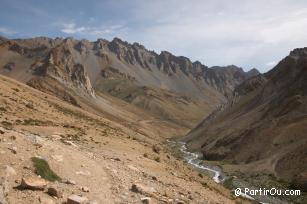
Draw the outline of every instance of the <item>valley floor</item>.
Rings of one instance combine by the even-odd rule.
[[[0,169],[1,183],[0,202],[5,203],[66,203],[68,197],[74,194],[87,198],[92,203],[141,203],[145,197],[150,197],[152,203],[247,203],[248,201],[236,199],[222,186],[215,183],[209,178],[201,176],[181,161],[173,157],[168,151],[163,141],[147,140],[145,136],[118,124],[65,103],[52,96],[43,93],[8,78],[0,76]],[[22,178],[31,178],[38,179],[32,160],[33,157],[41,158],[47,161],[51,168],[62,180],[54,182],[49,182],[43,190],[32,190],[20,188]],[[63,196],[59,198],[53,197],[46,193],[47,187],[53,187],[58,191],[62,192]]]

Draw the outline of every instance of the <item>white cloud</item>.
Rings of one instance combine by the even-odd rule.
[[[298,0],[295,3],[290,0],[274,0],[270,1],[264,0],[253,1],[239,0],[234,2],[222,0],[195,0],[191,2],[184,0],[178,0],[160,1],[158,0],[153,2],[143,1],[139,1],[139,6],[134,9],[134,13],[135,19],[148,25],[138,27],[127,35],[128,41],[139,41],[154,50],[169,50],[175,54],[187,56],[195,60],[199,60],[208,65],[221,65],[234,64],[248,68],[256,67],[261,69],[261,71],[267,71],[269,67],[264,65],[276,59],[281,59],[287,55],[289,51],[297,47],[302,47],[306,46],[307,40],[307,1]]]
[[[270,61],[272,62],[268,62],[264,65],[271,67],[275,66],[277,63],[276,61]]]
[[[116,33],[117,34],[126,30],[125,26],[119,25],[99,26],[78,26],[74,23],[63,23],[62,26],[61,32],[68,34],[78,34],[83,35],[89,37],[97,37],[97,38],[101,37],[105,35],[114,34]]]
[[[103,17],[107,19],[103,23],[97,15],[89,16],[88,24],[69,23],[61,27],[62,33],[73,34],[92,39],[101,37],[105,38],[120,37],[131,42],[138,42],[155,51],[167,50],[177,55],[187,56],[193,60],[199,60],[208,66],[235,64],[248,69],[254,67],[258,68],[262,72],[266,71],[271,67],[266,63],[279,60],[287,55],[289,51],[297,47],[305,47],[307,43],[307,0],[270,0],[238,0],[234,1],[224,0],[157,0],[153,1],[131,0],[123,8],[118,10],[117,18],[111,16]],[[118,17],[122,12],[124,17],[120,20]]]
[[[0,27],[0,33],[4,34],[5,35],[12,35],[18,33],[10,29],[4,27]]]
[[[76,27],[76,24],[74,23],[69,23],[67,24],[63,24],[63,28],[61,30],[63,33],[70,34],[80,33],[84,31],[85,29],[85,27]]]

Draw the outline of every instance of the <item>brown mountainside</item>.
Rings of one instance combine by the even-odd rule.
[[[16,79],[42,91],[55,95],[77,106],[97,106],[95,112],[103,111],[120,118],[126,120],[127,114],[121,113],[128,111],[124,108],[115,108],[117,113],[110,109],[109,101],[111,96],[129,103],[146,112],[153,117],[167,121],[185,128],[190,128],[228,98],[234,87],[252,75],[258,74],[258,71],[245,73],[241,68],[234,66],[210,68],[198,62],[192,63],[188,58],[175,56],[165,51],[160,54],[148,50],[143,46],[137,43],[131,44],[116,38],[110,42],[102,39],[92,42],[84,40],[38,37],[39,38],[10,40],[2,38],[0,48],[0,73]],[[116,103],[112,102],[114,108]]]
[[[232,101],[211,115],[190,132],[185,138],[191,149],[201,149],[205,159],[212,160],[222,160],[229,163],[229,168],[241,171],[248,174],[255,174],[260,173],[273,174],[277,177],[291,182],[295,185],[305,189],[307,184],[307,174],[306,170],[307,158],[307,136],[306,138],[307,124],[307,48],[303,48],[294,50],[273,69],[265,74],[253,77],[236,87]]]

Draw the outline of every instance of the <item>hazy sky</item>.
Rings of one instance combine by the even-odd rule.
[[[110,40],[115,37],[119,37],[129,42],[139,42],[149,49],[159,52],[164,49],[176,55],[188,56],[193,61],[198,60],[209,66],[234,64],[242,67],[246,70],[255,67],[264,72],[271,68],[294,48],[307,46],[307,0],[301,0],[99,0],[63,0],[59,1],[53,0],[0,0],[0,35],[12,38],[22,38],[38,36],[46,36],[53,37],[60,36],[65,37],[72,36],[76,38],[86,38],[92,40],[103,38]]]

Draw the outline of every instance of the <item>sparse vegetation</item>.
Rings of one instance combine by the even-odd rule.
[[[226,178],[227,179],[223,182],[223,186],[228,189],[232,190],[234,188],[233,181],[233,177],[230,177]]]
[[[107,124],[103,122],[98,119],[97,119],[90,117],[83,113],[78,111],[74,111],[68,108],[61,106],[60,106],[57,104],[52,104],[58,111],[62,112],[66,115],[69,115],[76,118],[81,119],[82,119],[91,123],[93,123],[90,125],[94,125],[95,124],[102,127],[107,126]],[[108,126],[108,128],[116,130],[113,128]]]
[[[42,126],[50,125],[54,124],[50,121],[42,121],[37,119],[33,119],[29,118],[31,119],[25,119],[22,124],[23,125],[39,126]]]
[[[11,129],[13,125],[11,122],[6,121],[2,121],[1,124],[2,124],[4,128],[9,129]]]
[[[61,180],[61,179],[56,173],[51,170],[49,165],[47,161],[43,159],[35,157],[32,157],[32,161],[35,168],[35,173],[45,179],[49,181],[54,181]]]
[[[161,161],[160,157],[156,157],[153,159],[157,162],[161,162]]]

